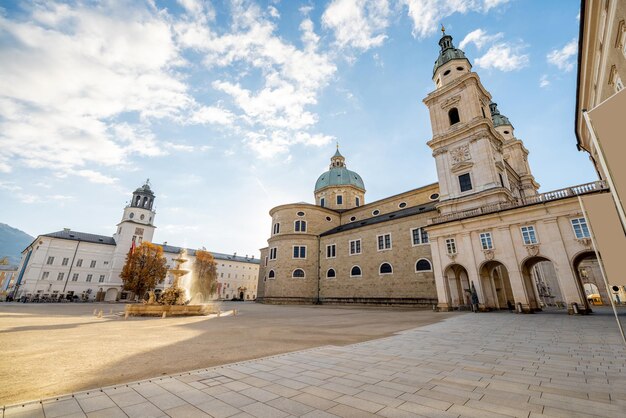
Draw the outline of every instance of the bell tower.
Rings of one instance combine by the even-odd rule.
[[[151,189],[149,179],[144,184],[133,192],[131,201],[124,209],[122,219],[117,225],[117,230],[113,237],[116,243],[116,249],[114,255],[112,268],[121,271],[125,262],[125,258],[133,243],[138,246],[143,242],[152,242],[155,229],[154,222],[156,213],[153,208],[154,204],[155,196]]]
[[[471,64],[462,50],[455,48],[450,35],[445,34],[445,30],[442,26],[443,35],[439,42],[440,51],[433,70],[433,80],[436,88],[423,101],[429,109],[433,136],[427,144],[432,149],[436,164],[440,190],[440,199],[437,207],[442,215],[447,213],[471,209],[487,205],[511,202],[515,198],[508,187],[507,173],[503,156],[503,137],[494,129],[489,106],[492,97],[482,84],[478,75],[472,71]]]

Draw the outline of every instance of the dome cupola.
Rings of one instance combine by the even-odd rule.
[[[344,156],[339,151],[338,146],[335,153],[331,158],[331,162],[328,171],[320,175],[316,182],[314,191],[316,198],[316,202],[321,206],[328,207],[332,209],[348,209],[362,205],[364,201],[365,186],[361,176],[355,172],[347,169]]]
[[[439,40],[440,50],[439,56],[435,62],[433,69],[433,77],[434,79],[437,72],[437,70],[449,62],[453,60],[466,60],[470,68],[472,66],[462,50],[454,47],[452,40],[452,36],[445,34],[445,29],[442,25],[442,29],[443,37]],[[469,71],[469,68],[466,69]]]
[[[497,103],[493,102],[491,102],[489,106],[490,108],[491,116],[493,123],[496,128],[500,126],[507,125],[511,126],[512,128],[512,125],[507,117],[501,114],[500,113],[497,107]]]

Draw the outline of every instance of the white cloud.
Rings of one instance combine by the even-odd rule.
[[[87,169],[80,170],[69,170],[65,173],[85,178],[91,182],[101,184],[111,184],[116,183],[119,179],[112,177],[108,176],[96,171]],[[61,172],[60,177],[65,176]]]
[[[387,36],[383,33],[389,23],[389,17],[390,13],[388,0],[333,0],[329,5],[322,16],[323,25],[333,31],[337,43],[341,48],[350,47],[365,50],[382,45]]]
[[[5,190],[12,192],[14,192],[22,190],[22,187],[13,182],[10,182],[0,181],[0,189]]]
[[[499,43],[490,47],[488,51],[483,56],[476,59],[475,62],[476,66],[486,69],[495,69],[506,72],[511,71],[518,70],[529,65],[529,56],[521,53],[522,46],[516,46],[506,43]]]
[[[550,82],[547,75],[545,74],[543,74],[540,78],[539,86],[542,88],[544,88],[550,85]]]
[[[400,0],[402,4],[408,8],[408,14],[413,22],[413,35],[417,37],[422,38],[433,34],[438,30],[443,19],[456,13],[464,14],[470,12],[487,12],[510,1],[508,0],[404,0]]]
[[[209,106],[203,106],[192,113],[191,117],[188,120],[188,121],[195,124],[209,124],[228,125],[233,123],[235,117],[230,111],[223,109],[219,107]]]
[[[500,6],[509,2],[509,0],[484,0],[484,5],[483,7],[485,11],[488,11],[493,8]]]
[[[464,39],[460,43],[458,48],[463,49],[470,43],[474,43],[477,49],[482,49],[482,47],[499,39],[503,37],[503,33],[499,33],[492,35],[488,35],[486,31],[479,28],[467,34]]]
[[[575,58],[578,52],[578,42],[576,38],[574,38],[567,44],[563,48],[559,49],[555,49],[550,52],[547,56],[547,61],[551,64],[557,66],[561,70],[569,72],[574,69],[575,63],[573,58]]]
[[[194,146],[190,145],[175,143],[169,142],[165,142],[164,145],[167,149],[170,149],[174,151],[183,152],[194,152],[196,148]]]

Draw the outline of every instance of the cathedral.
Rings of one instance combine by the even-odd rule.
[[[148,181],[143,185],[134,191],[130,202],[123,210],[122,217],[113,236],[106,236],[74,231],[68,228],[61,231],[40,235],[24,250],[15,281],[7,290],[16,299],[23,297],[32,300],[122,301],[131,299],[135,296],[123,290],[120,275],[131,246],[137,246],[144,242],[152,242],[155,231],[155,195]],[[216,262],[217,274],[217,298],[222,299],[252,300],[256,299],[259,260],[252,256],[240,256],[211,252]],[[182,248],[170,245],[166,242],[161,245],[169,269],[174,266]],[[195,259],[195,250],[187,249],[187,260],[181,268],[192,270]],[[172,284],[173,276],[169,275],[154,291],[158,294]]]
[[[348,303],[423,306],[446,310],[475,308],[481,310],[514,309],[520,312],[534,312],[549,306],[567,307],[569,313],[589,312],[595,300],[609,303],[610,295],[600,276],[587,222],[579,201],[579,195],[608,192],[606,182],[598,181],[542,193],[527,160],[528,152],[522,140],[516,137],[512,122],[501,113],[463,51],[454,46],[452,37],[444,33],[439,42],[440,51],[433,68],[434,89],[423,101],[429,110],[433,137],[427,143],[436,162],[438,182],[373,202],[367,202],[365,183],[359,174],[349,169],[339,149],[331,158],[329,169],[318,178],[314,190],[315,204],[299,203],[281,205],[271,209],[271,232],[267,247],[262,248],[257,300],[266,303]]]

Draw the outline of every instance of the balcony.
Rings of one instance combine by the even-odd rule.
[[[511,202],[494,204],[483,206],[478,208],[455,212],[440,216],[431,219],[429,224],[433,225],[482,215],[536,204],[597,192],[603,190],[608,190],[608,186],[605,181],[598,181],[543,193],[528,197],[519,198]]]

